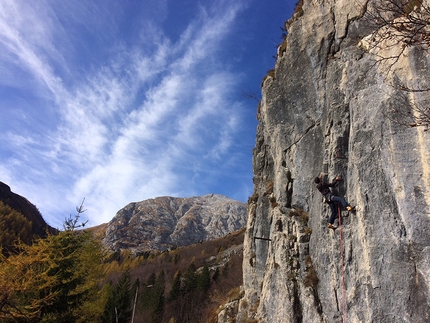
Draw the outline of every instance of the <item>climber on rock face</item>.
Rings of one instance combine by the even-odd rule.
[[[350,211],[354,210],[355,207],[350,206],[348,202],[343,198],[335,195],[331,192],[330,187],[334,187],[342,178],[338,176],[330,183],[324,181],[321,173],[320,177],[315,177],[314,182],[317,184],[317,188],[325,198],[326,201],[330,206],[332,212],[329,221],[328,228],[333,229],[337,229],[333,225],[336,218],[336,203],[340,203],[344,209]]]

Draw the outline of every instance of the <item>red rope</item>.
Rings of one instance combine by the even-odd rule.
[[[340,233],[340,249],[342,261],[342,307],[343,319],[343,323],[346,323],[346,310],[345,291],[345,286],[344,282],[345,280],[344,278],[345,274],[344,255],[342,233],[341,211],[341,209],[339,203],[338,205],[338,218]]]

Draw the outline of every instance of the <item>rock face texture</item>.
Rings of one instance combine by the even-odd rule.
[[[304,0],[300,9],[287,23],[288,35],[279,50],[275,69],[263,80],[262,99],[259,106],[256,145],[253,156],[255,193],[248,201],[248,216],[244,244],[244,296],[239,302],[235,322],[430,322],[430,133],[419,127],[404,127],[392,112],[397,109],[413,113],[410,102],[428,105],[430,92],[403,92],[400,87],[430,88],[430,65],[429,52],[410,48],[389,68],[378,60],[375,52],[366,45],[371,30],[364,16],[367,1],[334,0]],[[312,180],[323,171],[330,180],[339,174],[343,179],[334,191],[358,207],[355,213],[342,211],[342,225],[334,231],[327,228],[330,210]]]
[[[245,204],[217,194],[211,194],[198,197],[184,198],[162,197],[129,204],[118,212],[114,218],[108,224],[103,242],[114,250],[129,249],[136,253],[154,250],[165,250],[177,246],[184,246],[206,240],[222,237],[245,226],[247,213]]]

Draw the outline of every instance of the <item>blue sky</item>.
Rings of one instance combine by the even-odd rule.
[[[140,1],[78,0],[56,1],[0,0],[0,180],[36,205],[50,225],[61,228],[63,220],[75,211],[84,198],[87,211],[82,215],[92,225],[108,222],[126,204],[160,196],[185,197],[217,193],[245,202],[252,193],[252,150],[255,144],[257,101],[245,98],[242,92],[260,95],[260,86],[263,76],[274,67],[276,48],[281,42],[283,24],[292,14],[296,0],[201,0],[144,0]]]

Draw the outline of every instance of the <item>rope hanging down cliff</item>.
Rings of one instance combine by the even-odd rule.
[[[343,244],[342,233],[342,229],[341,210],[340,205],[338,205],[338,224],[340,231],[340,248],[342,263],[342,279],[341,283],[342,287],[342,307],[343,323],[346,323],[346,310],[345,289],[345,270],[344,255]]]
[[[337,228],[333,225],[337,215],[338,219],[338,227],[340,230],[340,250],[342,262],[342,270],[341,268],[342,276],[341,284],[342,292],[342,309],[343,323],[346,323],[346,310],[345,287],[345,270],[344,251],[343,244],[342,227],[341,206],[348,211],[353,211],[355,207],[350,206],[348,202],[343,198],[335,195],[331,192],[330,187],[334,187],[342,178],[338,176],[330,183],[323,180],[323,172],[320,176],[315,178],[314,181],[317,185],[317,188],[321,193],[324,197],[325,202],[329,204],[331,209],[331,214],[328,225],[328,228],[335,230]]]

